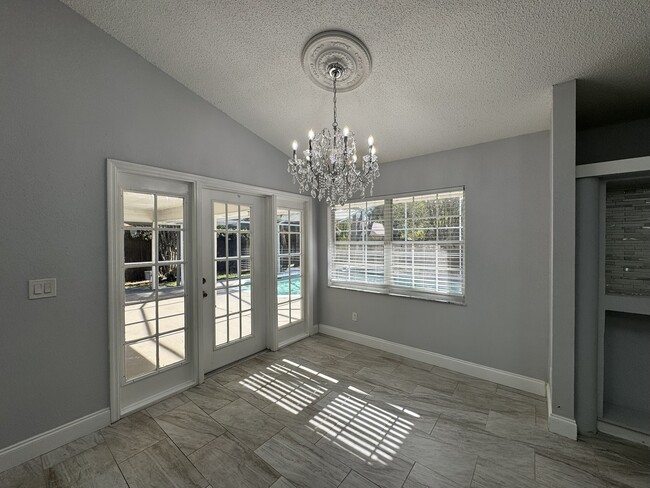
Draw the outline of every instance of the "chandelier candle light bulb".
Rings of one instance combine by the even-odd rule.
[[[346,62],[346,57],[337,52],[343,44],[333,43],[331,52],[327,52],[328,63],[320,65],[322,74],[331,80],[333,96],[333,116],[332,131],[326,128],[317,134],[311,129],[308,134],[308,150],[304,151],[304,159],[297,157],[297,142],[293,143],[293,155],[289,162],[288,171],[293,177],[294,183],[298,183],[300,192],[307,192],[320,201],[324,199],[329,206],[344,204],[357,193],[362,199],[368,189],[372,196],[375,179],[379,176],[378,160],[372,135],[368,139],[368,154],[363,156],[359,165],[354,133],[346,126],[341,129],[337,121],[337,83],[341,82],[346,90],[354,88],[360,84],[359,78],[360,74],[354,71],[360,68]],[[352,42],[360,43],[359,40],[348,34],[338,32],[322,34],[334,37],[343,35],[348,45]],[[323,39],[319,34],[307,44],[305,52],[314,39]],[[357,79],[357,84],[351,87],[350,82]],[[325,55],[320,49],[319,54]],[[369,54],[367,58],[370,63]]]

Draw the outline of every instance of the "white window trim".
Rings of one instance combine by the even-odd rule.
[[[423,191],[374,196],[367,198],[350,200],[349,203],[356,203],[379,200],[391,200],[399,198],[444,193],[458,191],[463,191],[463,211],[461,215],[463,238],[463,263],[462,267],[463,281],[463,295],[451,295],[432,292],[422,292],[412,288],[392,286],[386,283],[375,285],[367,283],[358,283],[331,279],[331,267],[330,262],[332,258],[333,240],[333,233],[331,213],[332,208],[328,206],[327,221],[327,228],[328,258],[327,269],[328,287],[332,288],[349,290],[408,298],[425,300],[460,305],[466,305],[467,220],[466,213],[466,185],[461,186],[433,189]],[[384,240],[385,253],[384,269],[389,269],[392,253]],[[392,219],[388,224],[384,223],[385,229],[391,229],[392,236]]]

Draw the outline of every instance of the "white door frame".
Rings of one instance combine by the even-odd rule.
[[[203,220],[201,205],[204,189],[217,190],[266,198],[268,222],[265,231],[267,242],[275,243],[275,212],[278,198],[304,202],[306,226],[305,231],[305,260],[308,266],[305,282],[306,286],[305,295],[307,310],[304,332],[295,341],[310,334],[313,327],[313,286],[312,281],[314,261],[314,229],[312,221],[311,197],[244,184],[112,159],[107,159],[108,242],[108,299],[110,399],[111,423],[121,419],[120,402],[120,367],[116,359],[115,349],[120,347],[119,328],[120,283],[115,272],[121,262],[122,257],[119,252],[118,237],[123,223],[118,222],[120,214],[119,203],[119,175],[126,174],[179,181],[190,185],[193,204],[189,210],[192,233],[188,251],[192,255],[191,274],[194,281],[187,284],[191,298],[191,316],[197,318],[192,337],[193,363],[196,378],[193,384],[201,384],[204,380],[202,354],[199,345],[200,327],[204,320],[200,298],[202,288],[200,268],[201,247],[204,236],[201,224]],[[275,277],[274,272],[268,272],[269,285],[272,279],[274,284],[268,288],[267,304],[267,347],[272,350],[278,350],[277,336]],[[150,399],[152,403],[173,395],[178,391],[165,391]],[[270,263],[275,263],[275,244],[269,250]],[[192,385],[182,385],[181,390]]]

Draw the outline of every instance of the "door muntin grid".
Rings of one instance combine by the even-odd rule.
[[[303,214],[302,210],[291,208],[278,208],[276,214],[276,228],[277,250],[276,262],[277,274],[276,282],[277,310],[277,318],[278,328],[296,324],[302,321],[304,317],[304,277],[303,264],[304,260],[303,245]]]
[[[252,318],[253,302],[253,289],[252,262],[253,258],[252,241],[252,209],[251,205],[236,204],[219,201],[212,201],[213,223],[213,250],[214,292],[215,305],[214,312],[214,349],[220,348],[238,341],[244,340],[253,336]]]
[[[186,245],[185,218],[186,205],[183,197],[150,192],[123,191],[122,196],[122,245],[123,249],[122,270],[123,367],[122,376],[123,383],[130,383],[167,369],[187,363],[186,332],[187,334],[185,276],[187,267],[185,252]]]

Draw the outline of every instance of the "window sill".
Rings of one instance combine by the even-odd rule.
[[[412,299],[443,303],[462,306],[466,306],[465,296],[460,297],[437,295],[431,295],[423,293],[419,294],[414,294],[402,293],[395,291],[387,291],[378,289],[374,290],[370,289],[360,288],[352,286],[333,283],[328,283],[328,288],[331,288],[366,293]]]

